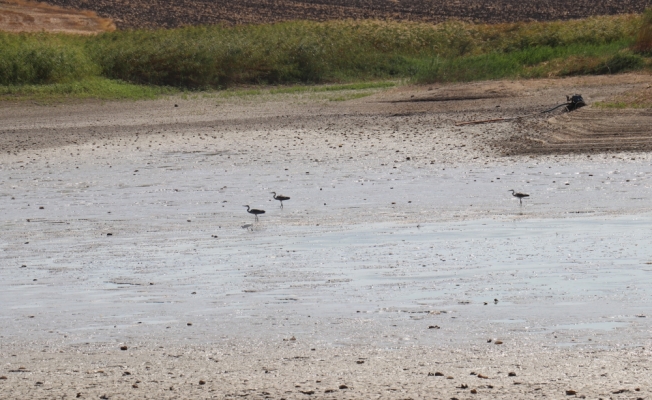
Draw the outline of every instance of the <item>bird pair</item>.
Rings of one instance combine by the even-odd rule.
[[[251,209],[249,205],[244,205],[244,207],[247,207],[247,212],[254,215],[255,217],[255,221],[258,221],[258,215],[263,214],[266,212],[263,210],[255,209]],[[273,194],[273,198],[276,200],[280,201],[281,205],[281,208],[283,208],[283,201],[288,200],[290,200],[290,197],[282,195],[277,195],[275,191],[270,193]]]

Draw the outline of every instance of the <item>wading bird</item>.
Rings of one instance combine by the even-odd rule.
[[[273,194],[273,198],[276,200],[280,201],[281,204],[281,208],[283,208],[283,201],[288,200],[290,200],[290,197],[282,195],[277,195],[276,192],[269,192]]]
[[[254,209],[250,209],[250,206],[248,205],[243,205],[243,207],[247,207],[247,212],[255,215],[255,221],[258,221],[258,215],[260,214],[264,214],[265,212],[264,210]]]
[[[527,194],[516,192],[513,189],[508,191],[511,191],[513,196],[518,198],[520,202],[521,206],[522,204],[522,199],[526,197],[529,197],[529,194]]]

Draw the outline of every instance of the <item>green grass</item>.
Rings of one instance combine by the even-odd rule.
[[[651,54],[636,50],[649,18],[635,15],[591,17],[583,20],[485,25],[452,21],[435,25],[422,23],[375,21],[288,22],[262,25],[191,27],[168,30],[119,31],[92,36],[79,36],[59,34],[18,34],[0,33],[0,97],[64,97],[133,99],[148,98],[172,92],[222,90],[225,97],[263,94],[291,94],[348,91],[380,90],[405,80],[423,83],[615,73],[649,68]],[[351,97],[347,94],[334,97],[344,99]]]
[[[423,66],[415,77],[416,81],[421,83],[444,82],[452,82],[509,78],[535,78],[557,76],[610,74],[642,69],[646,64],[646,60],[642,56],[635,54],[628,50],[631,40],[624,40],[606,44],[576,44],[556,47],[544,46],[504,53],[495,52],[481,55],[461,57],[449,59],[435,58],[427,65]]]
[[[327,85],[321,86],[309,86],[301,85],[275,89],[268,91],[272,94],[277,94],[281,93],[288,94],[311,92],[317,93],[322,92],[343,91],[354,90],[381,89],[391,88],[396,86],[396,82],[388,82],[363,82],[348,84]]]
[[[90,98],[108,100],[133,100],[154,99],[161,95],[174,93],[179,91],[172,88],[138,85],[102,78],[91,77],[76,82],[45,84],[8,85],[0,86],[0,99],[5,100],[48,100],[69,98],[74,99],[85,99]]]

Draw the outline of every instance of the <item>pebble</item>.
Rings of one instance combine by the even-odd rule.
[[[435,326],[429,326],[428,329],[439,329],[441,328],[437,325],[433,325]]]
[[[578,393],[574,390],[566,390],[566,395],[575,395]]]
[[[193,323],[189,322],[188,321],[187,326],[192,326],[192,324]]]
[[[512,377],[516,376],[516,373],[514,372],[510,372],[509,371],[508,376]]]
[[[496,343],[494,344],[498,345],[503,344],[503,342],[499,340],[498,340],[494,342]]]
[[[120,350],[122,350],[124,351],[128,349],[128,346],[122,346],[121,345]]]
[[[205,385],[206,382],[204,380],[200,380],[199,383],[199,385]]]

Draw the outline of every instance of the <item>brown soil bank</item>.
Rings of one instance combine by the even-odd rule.
[[[111,20],[98,17],[94,12],[69,9],[39,3],[16,0],[0,0],[0,31],[17,32],[38,32],[43,31],[65,33],[90,34],[115,30],[115,26]]]
[[[560,0],[535,1],[501,0],[472,0],[463,2],[414,0],[376,0],[372,1],[352,0],[225,0],[218,1],[200,0],[183,0],[171,2],[166,0],[94,0],[45,0],[48,4],[94,11],[100,15],[115,20],[119,28],[166,27],[223,23],[229,24],[264,23],[302,19],[319,21],[350,18],[357,19],[384,19],[438,22],[453,18],[488,23],[510,22],[536,20],[540,21],[581,18],[590,16],[642,12],[646,6],[652,5],[651,0],[632,0],[599,2],[587,0],[568,1]]]
[[[624,151],[652,151],[652,109],[631,109],[607,110],[596,108],[586,108],[541,122],[526,125],[525,134],[509,140],[505,145],[507,154],[553,154],[576,153],[617,152]]]

